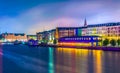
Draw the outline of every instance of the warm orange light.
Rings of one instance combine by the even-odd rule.
[[[102,55],[101,56],[102,52],[103,51],[99,50],[95,51],[97,50],[93,50],[94,62],[95,63],[94,66],[95,73],[102,73],[102,57],[101,59]]]
[[[75,42],[71,43],[61,42],[63,43],[58,43],[59,46],[91,46],[91,43],[73,43]]]

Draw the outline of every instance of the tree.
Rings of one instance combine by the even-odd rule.
[[[120,39],[117,40],[118,46],[120,45]]]
[[[0,35],[0,39],[1,41],[3,37],[1,36],[3,35]]]
[[[57,40],[55,38],[53,42],[55,45],[57,42]]]
[[[107,46],[109,44],[109,40],[107,39],[106,38],[103,42],[103,46]]]
[[[116,45],[116,40],[112,39],[110,42],[111,45],[114,46]]]

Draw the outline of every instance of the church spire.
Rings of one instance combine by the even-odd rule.
[[[86,28],[87,25],[87,21],[85,17],[84,25]]]

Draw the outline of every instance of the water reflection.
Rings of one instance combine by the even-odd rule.
[[[103,53],[103,67],[102,65],[104,73],[120,73],[120,68],[119,70],[120,66],[120,52],[109,52],[107,51]]]
[[[99,50],[95,51],[97,50],[93,50],[93,54],[94,58],[93,63],[94,61],[94,73],[103,73],[102,70],[102,59],[103,61],[102,56],[102,52],[104,51]]]
[[[120,67],[120,52],[110,52],[98,50],[91,50],[83,49],[67,48],[57,48],[56,51],[56,73],[112,73],[114,72],[119,73],[120,71],[119,69],[118,71],[118,67]]]
[[[34,48],[36,47],[18,46],[2,46],[4,47],[0,48],[0,73],[120,73],[120,57],[120,52],[112,52],[108,51],[94,50],[83,49],[71,48],[58,48],[46,47],[42,47]],[[9,48],[10,47],[12,48]]]
[[[0,44],[0,73],[2,73],[2,57],[3,53],[2,52],[2,48]]]
[[[31,48],[27,47],[27,48],[24,46],[19,45],[20,49],[19,47],[20,50],[17,49],[19,48],[14,48],[17,46],[9,46],[11,47],[10,49],[8,45],[6,49],[6,45],[4,48],[3,46],[3,54],[2,58],[3,56],[3,63],[2,61],[3,66],[2,64],[3,72],[1,73],[48,73],[48,61],[49,63],[48,58],[48,53],[47,55],[48,51],[48,47],[47,49],[37,48],[32,47],[34,48],[29,47]]]
[[[69,73],[67,72],[72,73],[89,73],[89,70],[88,72],[89,69],[88,68],[89,64],[88,66],[89,57],[88,59],[89,50],[76,49],[72,48],[58,48],[56,49],[57,53],[56,51],[57,55],[56,53],[57,57],[56,56],[57,60],[56,58],[56,65],[59,67],[56,67],[57,73],[61,72],[65,73]]]
[[[53,54],[54,50],[54,49],[50,47],[49,48],[49,73],[54,73],[54,54],[53,56],[54,52]]]

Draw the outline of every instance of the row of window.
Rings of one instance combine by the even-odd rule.
[[[112,35],[108,34],[107,36],[111,36],[109,37],[116,36],[120,36],[120,34],[116,35],[118,34]]]
[[[65,38],[65,40],[91,40],[91,38]],[[95,38],[97,37],[93,38],[93,40],[101,40],[101,38]]]

